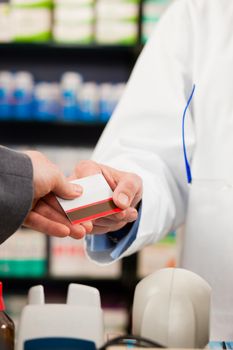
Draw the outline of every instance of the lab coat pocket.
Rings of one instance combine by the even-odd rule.
[[[228,338],[226,332],[230,324],[232,329],[230,337],[233,339],[233,243],[233,185],[221,180],[217,181],[207,180],[195,180],[190,186],[189,202],[186,223],[183,250],[181,258],[181,262],[182,266],[197,273],[205,279],[211,286],[213,290],[212,301],[212,306],[213,320],[212,329],[215,338],[224,333],[224,339]]]

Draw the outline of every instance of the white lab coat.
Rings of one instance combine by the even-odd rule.
[[[128,84],[124,95],[102,136],[94,154],[94,159],[117,168],[137,173],[143,180],[142,213],[137,238],[122,256],[127,256],[158,240],[171,230],[175,229],[185,222],[186,228],[183,253],[181,259],[182,266],[191,270],[204,277],[211,285],[213,289],[211,339],[233,340],[233,0],[177,0],[167,11],[142,53],[138,61]],[[196,90],[186,121],[186,139],[187,151],[192,165],[193,185],[187,185],[182,146],[182,113],[195,82]]]

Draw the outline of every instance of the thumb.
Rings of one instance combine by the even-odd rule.
[[[70,182],[67,180],[63,174],[59,174],[57,178],[56,182],[52,191],[53,191],[53,193],[60,197],[64,199],[73,199],[82,195],[83,190],[81,186]]]
[[[135,199],[137,202],[140,196],[141,196],[142,188],[142,184],[141,180],[137,175],[133,174],[125,173],[121,173],[123,174],[119,177],[119,181],[113,195],[113,199],[116,205],[122,209],[125,209],[131,206],[132,204],[135,205]]]

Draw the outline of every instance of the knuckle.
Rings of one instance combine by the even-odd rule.
[[[89,223],[83,223],[83,225],[82,225],[86,231],[86,233],[89,233],[87,234],[91,233],[92,229],[93,231],[93,226],[91,222]]]
[[[115,221],[118,222],[124,220],[126,216],[126,212],[124,211],[122,211],[118,213],[113,215],[113,219],[117,220]]]
[[[91,165],[91,167],[96,166],[96,163],[94,161],[90,160],[81,160],[77,166],[77,168],[87,168],[88,166],[88,169]]]
[[[91,160],[81,160],[77,166],[75,168],[75,175],[78,177],[84,177],[86,176],[95,174],[100,172],[99,165],[95,162]]]
[[[77,171],[81,168],[83,168],[86,164],[87,161],[86,160],[83,160],[79,161],[79,162],[75,167],[76,172]]]
[[[140,188],[141,190],[142,185],[142,181],[141,177],[136,174],[132,173],[133,174],[127,174],[126,178],[125,179],[126,185],[129,190],[130,191],[137,192]]]
[[[70,235],[69,236],[75,239],[80,239],[84,237],[86,233],[86,232],[85,228],[80,225],[76,226],[76,228],[71,228],[70,233]]]
[[[135,174],[134,175],[135,180],[134,180],[140,187],[142,184],[142,179],[139,175]]]
[[[131,192],[135,192],[137,188],[137,184],[135,182],[133,177],[128,175],[127,176],[125,180],[125,186],[127,191],[131,193]]]
[[[29,151],[36,156],[41,157],[43,157],[43,154],[40,152],[36,150],[32,150],[34,151]]]
[[[52,212],[51,208],[46,205],[42,202],[38,203],[38,204],[35,211],[40,214],[44,216],[45,217],[51,217],[51,210]]]
[[[44,156],[41,152],[37,151],[33,151],[36,158],[40,159],[42,161],[48,162],[48,160],[45,156],[45,154]]]

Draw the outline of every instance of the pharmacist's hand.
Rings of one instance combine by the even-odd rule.
[[[28,151],[24,152],[31,160],[33,168],[33,181],[34,195],[32,208],[25,220],[24,225],[33,229],[51,235],[66,236],[71,234],[71,226],[68,220],[61,213],[58,203],[56,208],[45,196],[52,192],[57,195],[65,199],[74,199],[82,194],[82,187],[70,183],[60,171],[56,165],[51,162],[42,154],[36,151]],[[83,236],[83,231],[82,227],[77,227],[77,235]]]
[[[112,168],[89,160],[85,160],[80,162],[75,169],[72,178],[80,178],[100,173],[102,173],[108,183],[113,191],[113,198],[114,202],[119,208],[123,209],[123,211],[104,218],[97,219],[93,221],[93,228],[92,233],[99,234],[116,231],[122,228],[128,223],[130,223],[136,220],[138,214],[135,208],[142,198],[142,181],[140,177],[135,174],[121,171]]]

